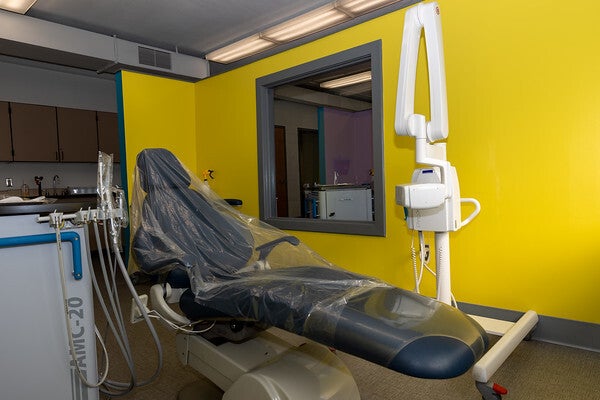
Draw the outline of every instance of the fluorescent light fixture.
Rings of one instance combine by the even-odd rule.
[[[277,45],[298,39],[323,30],[387,5],[398,2],[400,0],[336,0],[325,6],[316,9],[284,22],[257,34],[216,50],[206,55],[206,60],[227,64],[261,52]],[[12,0],[0,0],[9,2]]]
[[[364,72],[340,78],[334,79],[329,81],[323,82],[320,85],[321,88],[330,89],[336,88],[353,85],[371,80],[371,71],[366,71]]]
[[[396,2],[399,0],[338,0],[336,3],[336,7],[353,14],[358,15]]]
[[[2,9],[22,14],[25,14],[29,9],[37,0],[0,0],[0,9]]]
[[[274,42],[262,39],[259,35],[254,35],[224,47],[211,52],[206,55],[206,60],[222,63],[230,63],[246,57],[250,55],[258,53],[270,47],[275,46]]]
[[[279,42],[286,42],[300,38],[334,25],[351,18],[348,15],[337,9],[332,5],[328,5],[314,10],[280,24],[263,32],[261,36],[267,39]]]

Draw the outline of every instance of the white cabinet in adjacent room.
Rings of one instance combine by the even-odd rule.
[[[322,219],[348,220],[357,221],[373,221],[372,190],[366,187],[360,187],[356,188],[328,188],[319,191],[319,217]]]

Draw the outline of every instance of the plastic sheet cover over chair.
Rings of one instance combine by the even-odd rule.
[[[484,352],[487,345],[487,336],[478,324],[459,310],[418,294],[391,286],[377,279],[349,272],[331,264],[293,237],[252,217],[240,213],[221,199],[205,184],[186,169],[171,152],[164,149],[145,149],[138,155],[131,210],[133,234],[132,253],[137,264],[147,273],[161,273],[176,268],[185,270],[189,276],[195,301],[191,309],[184,310],[192,320],[217,316],[251,320],[278,327],[376,363],[401,373],[424,378],[449,378],[465,373]]]

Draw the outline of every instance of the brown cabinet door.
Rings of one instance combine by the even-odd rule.
[[[0,101],[0,161],[13,161],[12,152],[12,144],[10,128],[10,122],[9,107],[8,102]]]
[[[96,111],[57,107],[57,114],[58,132],[59,142],[60,160],[63,162],[96,162],[98,157],[98,145],[96,119]]]
[[[113,162],[120,162],[119,143],[118,122],[117,113],[103,112],[97,111],[98,137],[99,150],[108,154],[113,154]]]
[[[28,104],[12,103],[10,105],[11,112],[12,132],[14,156],[14,161],[38,161],[55,162],[59,161],[56,111],[55,107]]]

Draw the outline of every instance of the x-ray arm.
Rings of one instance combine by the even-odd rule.
[[[416,163],[440,168],[440,183],[419,183],[415,182],[411,185],[402,185],[397,187],[397,200],[399,204],[412,209],[430,208],[440,206],[454,197],[459,203],[459,190],[451,164],[446,160],[446,143],[433,143],[448,138],[448,118],[442,34],[440,12],[436,2],[416,5],[407,11],[405,18],[397,92],[395,122],[395,134],[416,137]],[[415,85],[420,39],[422,30],[425,34],[428,65],[430,108],[431,120],[427,121],[425,116],[414,112]],[[437,231],[446,231],[445,227],[431,229]],[[455,225],[454,220],[443,224]]]
[[[398,135],[412,136],[418,139],[425,139],[430,143],[448,138],[448,117],[446,93],[446,83],[440,13],[437,3],[419,4],[419,5],[408,10],[405,19],[397,94],[395,129]],[[424,31],[427,49],[428,70],[430,91],[430,105],[431,121],[426,121],[424,116],[414,113],[415,84],[418,54],[421,32]]]

